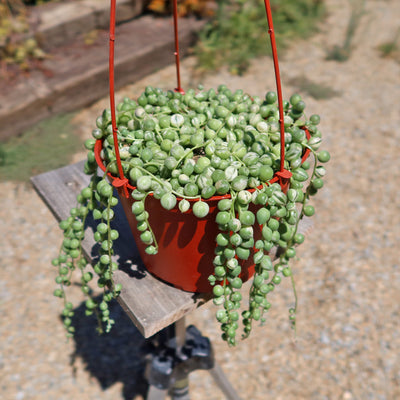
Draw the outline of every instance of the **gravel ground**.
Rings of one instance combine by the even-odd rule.
[[[397,242],[400,235],[400,186],[399,135],[400,65],[398,61],[381,58],[375,47],[392,39],[399,27],[400,1],[369,1],[354,39],[354,48],[350,59],[344,63],[325,60],[327,48],[342,43],[350,13],[349,2],[344,0],[328,0],[330,15],[320,33],[311,40],[297,43],[280,62],[285,98],[297,90],[294,79],[303,76],[321,85],[327,85],[339,92],[337,96],[318,101],[304,94],[309,112],[321,114],[321,128],[325,136],[324,146],[332,155],[324,190],[313,200],[317,211],[314,217],[314,228],[298,252],[301,258],[295,263],[295,276],[299,301],[298,327],[296,338],[287,321],[287,309],[293,302],[290,285],[285,281],[272,297],[273,303],[266,326],[254,330],[251,338],[230,350],[219,338],[219,332],[213,320],[214,308],[209,303],[187,317],[214,343],[217,359],[243,399],[254,400],[336,399],[347,400],[394,400],[400,398],[400,290],[400,268]],[[146,387],[142,377],[141,336],[116,304],[113,310],[117,320],[116,328],[109,336],[97,338],[92,321],[77,318],[80,331],[75,340],[66,342],[59,317],[60,302],[50,294],[54,287],[50,261],[57,251],[61,237],[54,218],[29,186],[9,182],[0,184],[1,207],[0,280],[0,398],[5,400],[142,399]],[[271,59],[256,60],[244,77],[232,77],[224,70],[201,79],[207,88],[226,82],[232,89],[243,88],[252,94],[262,95],[275,87]],[[193,400],[218,400],[224,397],[205,371],[196,371],[191,376],[191,392]],[[175,74],[172,66],[118,92],[118,99],[126,95],[135,96],[148,84],[170,89]],[[97,116],[107,104],[106,99],[75,117],[87,138]],[[199,79],[191,74],[193,59],[186,59],[182,66],[184,87],[196,85]],[[76,290],[75,305],[83,300]],[[82,304],[77,310],[78,317],[82,312]],[[77,153],[76,161],[84,157]]]

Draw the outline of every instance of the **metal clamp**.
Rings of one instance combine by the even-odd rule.
[[[206,337],[202,336],[200,332],[195,326],[191,325],[186,330],[185,341],[183,346],[179,348],[176,344],[176,337],[169,337],[166,341],[162,341],[153,351],[150,360],[147,365],[146,372],[146,376],[149,384],[163,390],[170,388],[176,382],[185,379],[190,372],[200,369],[207,370],[214,367],[214,356],[210,340]]]

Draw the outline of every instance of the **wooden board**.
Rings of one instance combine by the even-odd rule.
[[[115,260],[121,268],[114,275],[116,283],[121,283],[123,288],[119,300],[120,304],[135,324],[144,337],[149,337],[156,333],[206,302],[210,296],[186,292],[175,288],[159,280],[148,273],[142,264],[129,227],[124,215],[122,208],[117,206],[115,210],[116,217],[112,224],[119,227],[120,237],[115,243]],[[36,191],[58,220],[68,218],[70,209],[76,205],[76,196],[88,183],[90,177],[83,173],[83,162],[75,164],[33,177],[31,180]],[[89,222],[83,246],[86,257],[90,262],[95,256],[93,250],[95,242],[92,236],[91,220]],[[60,244],[62,239],[62,235],[60,230]]]
[[[114,246],[115,254],[114,259],[118,264],[120,269],[114,275],[115,283],[122,283],[122,292],[118,299],[125,312],[127,313],[144,337],[148,338],[181,318],[206,302],[210,299],[209,295],[189,293],[175,288],[159,280],[148,273],[140,259],[133,237],[121,206],[119,204],[115,209],[115,218],[112,226],[118,226],[120,236]],[[83,173],[84,161],[55,170],[33,177],[31,180],[35,189],[58,221],[69,216],[70,209],[76,205],[76,195],[89,183],[89,177]],[[92,233],[93,221],[89,220],[83,247],[87,259],[90,263],[96,255],[94,250],[95,244]],[[299,231],[306,233],[311,227],[311,220],[303,220],[299,227]],[[270,254],[275,259],[276,250]],[[60,243],[63,238],[60,230]]]

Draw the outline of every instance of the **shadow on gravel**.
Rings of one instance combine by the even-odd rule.
[[[116,322],[110,333],[99,335],[96,330],[97,324],[96,317],[85,317],[85,304],[83,303],[74,310],[73,324],[77,330],[74,337],[75,345],[75,351],[71,357],[71,364],[73,368],[76,358],[82,359],[85,368],[99,383],[104,390],[119,382],[123,383],[123,399],[132,400],[139,396],[146,397],[148,386],[144,376],[145,361],[144,338],[124,312],[117,302],[113,301],[109,304],[111,316]]]

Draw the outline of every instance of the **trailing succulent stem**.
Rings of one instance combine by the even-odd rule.
[[[99,324],[98,331],[103,333],[103,323],[106,327],[106,333],[110,330],[114,322],[110,317],[108,303],[119,294],[121,287],[114,284],[112,277],[113,272],[118,268],[116,263],[112,261],[113,249],[113,241],[118,238],[118,231],[111,228],[110,224],[114,216],[113,207],[118,203],[118,199],[113,196],[113,189],[107,181],[98,177],[97,174],[93,174],[89,185],[81,191],[77,198],[78,207],[71,209],[69,217],[60,222],[60,227],[64,232],[64,239],[58,257],[52,260],[52,264],[58,268],[58,275],[55,280],[59,287],[54,291],[54,295],[63,299],[64,303],[63,317],[68,336],[72,336],[75,330],[72,325],[73,307],[66,297],[65,288],[71,285],[72,277],[75,270],[80,270],[81,291],[87,296],[85,312],[87,316],[94,314],[98,317]],[[93,280],[93,274],[89,269],[83,252],[82,243],[84,236],[86,219],[90,211],[98,223],[94,237],[99,245],[99,258],[93,268],[98,277],[97,286],[103,290],[102,299],[99,303],[94,298],[88,284]]]
[[[296,253],[296,247],[304,241],[304,235],[298,231],[299,221],[305,216],[312,216],[315,211],[309,200],[322,186],[325,169],[321,164],[330,160],[328,151],[319,151],[321,133],[318,129],[319,115],[305,116],[305,102],[296,94],[284,102],[285,150],[284,168],[291,173],[288,189],[284,191],[275,174],[280,170],[280,148],[279,115],[276,92],[268,92],[264,99],[246,94],[241,90],[233,92],[221,84],[217,90],[188,90],[185,94],[148,87],[137,101],[126,99],[117,106],[118,145],[123,171],[131,186],[132,207],[141,241],[146,245],[146,252],[151,255],[158,253],[157,239],[151,226],[145,200],[152,195],[167,210],[178,209],[182,214],[191,211],[198,218],[206,218],[210,212],[209,199],[218,199],[215,222],[218,228],[214,251],[214,273],[208,278],[216,307],[220,307],[215,315],[222,328],[222,338],[231,345],[235,344],[240,318],[244,327],[243,337],[249,337],[254,321],[265,321],[265,313],[271,308],[270,294],[284,278],[291,278],[295,299],[295,306],[289,310],[289,318],[295,328],[297,298],[291,265]],[[101,143],[101,157],[107,172],[117,177],[119,173],[116,160],[110,110],[105,110],[97,120],[92,139],[85,141],[89,151],[85,171],[93,175],[90,184],[78,197],[79,207],[71,211],[71,216],[61,223],[65,238],[60,255],[53,263],[60,269],[56,280],[61,286],[55,294],[65,299],[64,287],[69,285],[73,269],[82,270],[82,291],[90,296],[88,285],[93,275],[86,271],[86,262],[83,257],[81,244],[86,216],[90,212],[98,223],[95,237],[100,249],[99,258],[94,266],[99,288],[104,288],[103,300],[98,304],[91,298],[86,302],[87,314],[98,313],[101,322],[106,323],[106,330],[110,329],[113,322],[109,317],[107,303],[122,290],[113,283],[112,275],[117,266],[112,260],[113,242],[119,235],[111,226],[113,208],[118,202],[107,179],[98,177],[94,151],[95,142]],[[242,311],[243,264],[254,265],[254,275],[250,288],[248,306]],[[73,334],[70,319],[73,312],[70,303],[65,302],[66,329]],[[274,248],[280,248],[278,259],[273,263],[270,252]],[[313,168],[305,155],[308,150],[314,159]]]

